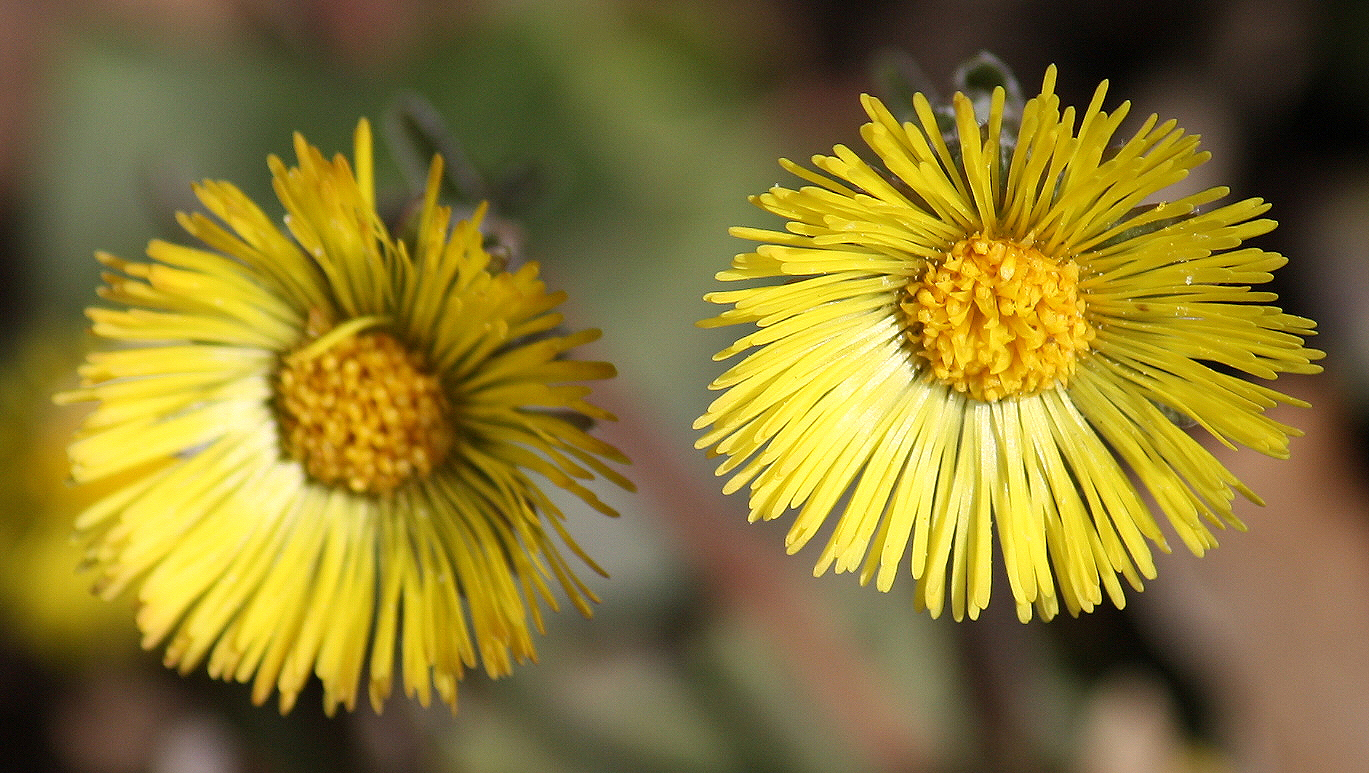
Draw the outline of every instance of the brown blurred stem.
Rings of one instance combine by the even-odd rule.
[[[1001,598],[983,611],[979,619],[955,624],[955,637],[963,669],[965,693],[969,701],[984,769],[1004,773],[1041,773],[1048,769],[1032,720],[1046,707],[1034,704],[1042,678],[1038,668],[1040,640],[1030,626],[1018,622],[1009,599]]]
[[[836,737],[844,738],[867,770],[891,773],[930,773],[937,770],[925,720],[900,715],[874,669],[862,661],[835,613],[824,605],[820,594],[806,592],[787,579],[782,551],[745,529],[744,501],[724,497],[710,478],[686,468],[679,449],[666,445],[667,436],[652,428],[661,425],[619,396],[601,388],[600,401],[621,419],[603,430],[633,461],[633,474],[643,493],[657,500],[685,553],[718,602],[736,609],[758,623],[777,646],[773,649],[792,678],[809,696],[816,711],[828,717]]]

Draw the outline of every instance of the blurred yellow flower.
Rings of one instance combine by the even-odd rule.
[[[65,447],[75,426],[74,417],[54,407],[47,399],[55,388],[72,385],[71,371],[80,358],[79,332],[44,324],[24,330],[16,350],[0,362],[0,457],[9,462],[0,468],[0,499],[6,508],[0,515],[0,620],[14,639],[44,663],[62,669],[107,666],[137,653],[137,639],[127,603],[105,603],[90,593],[89,580],[77,571],[82,551],[72,540],[72,517],[119,482],[117,478],[102,484],[76,488],[69,485]]]
[[[917,122],[899,123],[879,100],[866,96],[863,138],[879,159],[872,165],[844,146],[812,160],[818,171],[782,161],[807,187],[774,187],[753,202],[788,221],[784,231],[736,228],[733,235],[765,243],[736,259],[718,278],[750,285],[706,297],[729,308],[703,326],[753,323],[759,328],[716,355],[719,360],[752,350],[711,385],[725,391],[696,423],[700,447],[726,457],[718,469],[728,493],[750,485],[750,519],[772,519],[797,509],[786,547],[797,552],[839,511],[815,570],[853,571],[887,591],[905,558],[916,581],[917,605],[939,615],[948,593],[954,618],[974,617],[989,603],[995,531],[1020,619],[1091,609],[1107,594],[1118,607],[1125,603],[1119,575],[1137,590],[1156,573],[1148,540],[1169,550],[1145,493],[1151,496],[1180,539],[1197,555],[1216,544],[1209,526],[1241,525],[1232,512],[1233,490],[1260,501],[1168,415],[1185,416],[1225,445],[1241,444],[1281,458],[1295,430],[1267,418],[1267,407],[1298,401],[1229,371],[1271,379],[1281,372],[1318,373],[1320,352],[1303,347],[1315,324],[1267,305],[1275,294],[1250,290],[1287,259],[1240,243],[1275,228],[1258,198],[1203,209],[1229,192],[1221,187],[1154,205],[1152,197],[1208,158],[1195,137],[1153,115],[1116,147],[1112,140],[1129,107],[1104,112],[1105,82],[1082,113],[1060,106],[1051,67],[1039,95],[1025,103],[1015,138],[1000,87],[982,116],[963,93],[953,99],[953,129],[944,135],[925,95],[914,98]]]
[[[152,241],[147,264],[99,255],[109,269],[101,296],[117,308],[90,308],[95,334],[126,346],[91,355],[81,369],[82,385],[58,399],[97,402],[69,449],[74,479],[84,483],[136,469],[133,480],[87,509],[78,520],[103,596],[135,585],[145,647],[167,641],[166,662],[186,673],[202,662],[217,679],[253,680],[256,703],[279,691],[281,711],[289,711],[312,672],[322,681],[325,709],[353,708],[363,669],[377,711],[389,694],[397,660],[406,692],[426,705],[432,691],[453,707],[463,670],[480,664],[494,678],[535,655],[530,629],[541,629],[541,604],[557,608],[555,585],[586,615],[594,596],[575,575],[554,538],[599,572],[565,531],[562,513],[531,475],[546,479],[608,515],[614,512],[579,482],[598,475],[630,488],[603,460],[626,461],[617,450],[582,431],[587,419],[613,418],[585,401],[589,388],[565,382],[612,377],[612,365],[562,358],[599,332],[557,333],[564,293],[548,293],[533,263],[509,272],[495,265],[483,245],[481,210],[459,223],[437,201],[443,159],[435,158],[410,240],[393,236],[376,213],[370,126],[362,120],[355,134],[355,168],[341,155],[330,161],[296,135],[297,168],[269,159],[276,193],[287,212],[283,231],[234,185],[204,181],[195,192],[211,214],[179,215],[182,226],[209,249]]]

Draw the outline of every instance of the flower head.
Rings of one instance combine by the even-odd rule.
[[[1061,109],[1050,68],[1040,94],[1024,104],[1018,128],[1005,121],[1005,90],[996,88],[984,117],[965,94],[954,95],[951,129],[943,135],[936,112],[922,93],[914,96],[915,122],[899,123],[878,99],[866,96],[862,136],[879,160],[871,164],[843,145],[812,160],[817,172],[785,160],[781,165],[809,184],[797,190],[776,186],[753,202],[788,221],[784,232],[736,227],[734,235],[764,243],[717,276],[721,281],[760,280],[707,298],[733,307],[701,325],[756,324],[717,359],[751,351],[711,385],[725,391],[696,423],[702,448],[726,457],[718,469],[728,493],[749,485],[751,519],[772,519],[797,509],[786,545],[794,553],[834,519],[815,571],[854,571],[886,591],[904,564],[916,580],[916,601],[937,616],[949,595],[954,617],[975,616],[989,602],[994,533],[1021,619],[1091,609],[1106,595],[1122,606],[1121,577],[1137,590],[1156,573],[1149,542],[1169,550],[1154,509],[1196,555],[1216,544],[1210,527],[1241,526],[1232,511],[1233,492],[1260,501],[1169,416],[1183,416],[1225,445],[1241,444],[1281,458],[1295,430],[1265,416],[1267,407],[1297,400],[1241,377],[1318,372],[1321,353],[1303,346],[1315,323],[1273,308],[1273,293],[1255,291],[1286,258],[1241,243],[1274,228],[1258,198],[1205,208],[1229,192],[1221,187],[1167,201],[1157,195],[1208,158],[1195,137],[1153,115],[1114,146],[1128,103],[1106,113],[1104,82],[1086,110]]]
[[[572,348],[598,338],[598,330],[560,333],[562,293],[548,293],[534,263],[503,271],[482,245],[482,208],[458,223],[437,198],[443,160],[435,157],[411,238],[396,238],[375,211],[370,126],[363,120],[356,131],[354,168],[343,156],[328,160],[297,135],[295,168],[270,158],[275,190],[287,213],[283,230],[231,183],[204,182],[195,191],[211,214],[180,215],[180,222],[205,248],[152,241],[147,264],[98,255],[111,272],[101,294],[115,308],[91,308],[94,334],[128,346],[92,354],[81,370],[82,386],[58,398],[98,403],[70,448],[73,477],[80,483],[122,474],[130,481],[86,510],[78,519],[103,596],[137,586],[139,624],[148,648],[167,640],[166,662],[186,673],[205,660],[212,676],[252,682],[257,703],[278,689],[282,711],[289,710],[312,672],[323,682],[325,708],[353,707],[363,670],[377,710],[388,695],[397,660],[406,691],[426,704],[433,690],[452,707],[464,669],[479,664],[493,677],[536,655],[530,631],[541,628],[541,605],[557,608],[555,585],[585,615],[594,596],[573,573],[557,541],[598,571],[563,529],[561,512],[532,476],[550,481],[608,515],[614,512],[579,482],[599,475],[630,488],[603,460],[626,461],[617,450],[583,431],[588,419],[613,418],[585,400],[589,388],[567,382],[612,377],[612,365],[564,358]]]

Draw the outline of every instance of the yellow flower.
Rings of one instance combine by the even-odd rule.
[[[815,573],[853,571],[887,591],[905,560],[916,582],[917,605],[939,615],[949,594],[954,618],[974,617],[989,603],[994,532],[1020,617],[1093,609],[1105,592],[1118,607],[1125,603],[1119,575],[1137,590],[1156,573],[1148,540],[1169,551],[1146,493],[1195,555],[1216,544],[1209,526],[1241,525],[1232,512],[1233,491],[1260,500],[1167,415],[1183,416],[1226,445],[1241,444],[1281,458],[1296,431],[1264,415],[1274,403],[1302,403],[1230,372],[1271,379],[1279,372],[1318,373],[1320,352],[1303,347],[1315,324],[1267,305],[1275,295],[1251,290],[1287,259],[1240,243],[1274,228],[1258,198],[1202,209],[1229,192],[1221,187],[1151,206],[1152,197],[1208,158],[1194,137],[1153,115],[1116,148],[1112,140],[1129,107],[1104,112],[1105,82],[1082,115],[1060,106],[1052,67],[1039,94],[1025,105],[1015,141],[1004,119],[1004,91],[997,88],[983,124],[963,93],[953,100],[954,131],[943,137],[928,99],[915,95],[916,123],[899,123],[879,101],[866,95],[863,138],[879,159],[871,165],[844,146],[812,160],[817,172],[783,160],[784,168],[811,184],[795,190],[776,186],[753,202],[788,220],[784,232],[736,227],[733,235],[765,243],[738,257],[719,280],[751,280],[745,289],[711,293],[707,300],[734,306],[702,326],[754,323],[759,328],[716,355],[719,360],[752,350],[711,385],[725,391],[696,423],[700,447],[726,457],[718,469],[728,493],[750,485],[750,519],[770,519],[798,510],[785,544],[794,553],[835,518]]]
[[[55,388],[72,384],[71,370],[79,359],[76,332],[44,324],[21,332],[16,350],[0,362],[0,457],[8,461],[0,470],[0,501],[5,505],[0,517],[0,624],[8,628],[6,636],[48,665],[63,669],[105,667],[137,652],[137,638],[126,604],[104,602],[91,595],[87,582],[74,571],[82,552],[71,540],[71,521],[74,514],[119,483],[117,478],[96,485],[76,488],[67,485],[68,467],[65,450],[76,419],[45,400]]]
[[[463,669],[481,664],[492,678],[535,656],[531,628],[542,629],[541,605],[557,608],[555,585],[586,616],[594,596],[574,574],[555,539],[599,572],[565,531],[562,513],[529,473],[567,490],[607,515],[614,512],[578,482],[598,475],[630,488],[602,459],[626,462],[617,450],[582,431],[586,418],[613,418],[585,401],[589,388],[564,382],[611,377],[611,364],[563,359],[563,353],[598,337],[598,330],[559,334],[561,293],[547,293],[534,264],[501,271],[481,244],[482,206],[471,219],[452,223],[451,210],[436,203],[443,160],[435,157],[411,241],[392,236],[375,211],[370,127],[363,119],[355,133],[355,169],[341,155],[329,161],[296,134],[297,168],[269,159],[276,193],[287,211],[284,231],[231,183],[203,182],[195,193],[223,225],[203,214],[179,215],[180,224],[209,249],[152,241],[147,264],[98,255],[111,270],[101,296],[119,308],[91,308],[94,334],[128,346],[89,355],[80,387],[59,400],[98,402],[70,448],[73,477],[82,483],[136,470],[133,480],[89,508],[77,520],[105,597],[136,585],[145,647],[167,641],[166,662],[185,673],[205,661],[213,677],[253,682],[258,704],[278,689],[282,711],[290,710],[312,671],[323,682],[325,709],[353,708],[363,669],[377,711],[389,693],[397,660],[406,691],[426,706],[433,690],[453,708]]]

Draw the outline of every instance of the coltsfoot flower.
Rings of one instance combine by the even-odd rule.
[[[599,571],[564,530],[562,513],[534,479],[535,474],[612,516],[613,511],[580,483],[597,475],[630,487],[605,461],[627,462],[616,449],[584,432],[588,420],[613,418],[585,400],[589,388],[568,382],[612,377],[612,365],[564,358],[567,352],[598,337],[598,330],[560,333],[562,293],[547,292],[534,263],[504,271],[483,247],[482,208],[458,223],[437,199],[443,159],[435,157],[411,240],[394,236],[375,211],[370,126],[362,120],[355,134],[355,167],[340,155],[330,161],[296,134],[297,167],[269,159],[276,192],[287,213],[283,230],[231,183],[203,182],[195,192],[211,214],[180,215],[180,224],[206,247],[152,241],[145,264],[99,254],[110,272],[100,293],[114,308],[90,308],[94,333],[123,346],[88,356],[80,387],[58,399],[97,402],[70,448],[72,476],[81,483],[122,475],[130,481],[91,507],[78,520],[103,596],[136,586],[145,647],[166,643],[166,663],[186,673],[203,663],[214,677],[252,682],[257,703],[278,690],[281,710],[289,711],[312,672],[323,682],[325,709],[353,708],[364,671],[372,706],[382,707],[398,663],[405,690],[426,705],[433,691],[453,708],[463,671],[479,665],[496,678],[535,654],[531,631],[542,628],[541,605],[556,609],[558,591],[588,616],[594,595],[575,575],[559,544]]]
[[[888,591],[901,565],[916,579],[916,603],[938,616],[949,596],[954,618],[975,617],[989,603],[995,535],[1021,620],[1091,609],[1106,596],[1123,605],[1122,577],[1136,590],[1156,574],[1150,544],[1170,550],[1154,510],[1195,555],[1215,545],[1212,527],[1241,526],[1232,510],[1233,491],[1260,501],[1170,416],[1183,417],[1224,444],[1284,457],[1294,430],[1264,415],[1275,403],[1302,403],[1236,373],[1272,380],[1279,373],[1316,373],[1321,353],[1303,346],[1315,323],[1271,307],[1275,294],[1253,290],[1287,259],[1241,243],[1275,228],[1259,198],[1208,207],[1229,193],[1222,187],[1164,202],[1159,194],[1207,159],[1196,137],[1153,115],[1114,146],[1129,104],[1104,112],[1105,82],[1083,112],[1061,107],[1051,67],[1039,95],[1024,104],[1019,128],[1005,120],[1005,91],[997,88],[983,116],[961,92],[953,98],[953,129],[943,135],[928,99],[915,95],[915,122],[900,123],[880,101],[866,95],[863,137],[878,159],[870,163],[843,145],[813,160],[814,171],[784,159],[782,166],[808,184],[797,189],[776,186],[752,201],[788,221],[783,231],[735,228],[733,235],[763,243],[717,276],[749,286],[706,296],[731,307],[702,325],[754,324],[758,328],[718,354],[720,360],[750,351],[711,385],[723,392],[696,423],[700,447],[725,458],[718,470],[729,493],[749,486],[750,519],[773,519],[797,510],[786,544],[791,553],[830,527],[815,573],[852,571]]]

